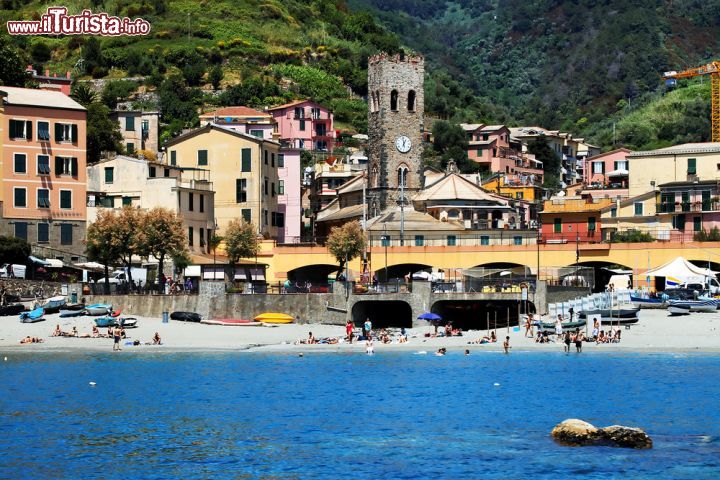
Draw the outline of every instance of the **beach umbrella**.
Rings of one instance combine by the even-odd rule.
[[[442,320],[442,317],[434,313],[430,312],[426,312],[418,316],[418,319],[422,320],[433,321],[437,321]]]

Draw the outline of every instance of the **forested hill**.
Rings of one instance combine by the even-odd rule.
[[[584,131],[618,109],[618,103],[624,99],[626,103],[643,101],[642,96],[662,87],[662,71],[691,67],[719,56],[720,0],[451,0],[352,0],[351,4],[355,9],[372,11],[408,45],[426,53],[431,63],[441,65],[478,95],[506,110],[509,116],[518,121],[573,131]]]

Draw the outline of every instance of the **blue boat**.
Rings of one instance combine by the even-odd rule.
[[[33,323],[45,320],[44,318],[45,311],[41,306],[29,312],[25,312],[21,313],[19,318],[22,323]]]
[[[94,304],[85,307],[85,312],[89,315],[106,315],[110,313],[112,309],[112,305],[108,304]]]
[[[637,307],[644,308],[663,308],[664,304],[663,300],[659,298],[646,298],[634,296],[635,295],[630,295],[630,299],[632,304]]]
[[[117,319],[113,317],[107,316],[103,317],[101,317],[94,319],[96,326],[100,328],[112,327],[117,326]]]
[[[45,311],[45,313],[50,314],[57,313],[60,311],[61,307],[65,306],[67,302],[65,296],[57,296],[55,297],[49,298],[46,304],[41,306]]]

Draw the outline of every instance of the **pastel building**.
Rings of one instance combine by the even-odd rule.
[[[159,146],[159,112],[155,111],[124,111],[120,110],[112,113],[111,117],[119,123],[122,138],[121,142],[125,153],[131,155],[141,150],[157,153]]]
[[[146,210],[158,207],[169,209],[182,220],[187,236],[190,251],[197,254],[210,253],[209,246],[214,227],[214,197],[213,184],[208,180],[210,171],[203,169],[184,169],[123,155],[118,155],[101,161],[87,167],[87,184],[88,196],[87,200],[88,222],[92,223],[96,218],[99,211],[105,209],[118,209],[128,205]]]
[[[460,124],[466,134],[468,145],[467,153],[469,159],[478,163],[481,167],[481,171],[508,174],[517,174],[526,177],[533,183],[542,183],[543,171],[542,162],[536,160],[532,154],[522,152],[520,142],[511,143],[510,129],[504,125]]]
[[[75,261],[85,250],[83,242],[86,229],[86,108],[59,91],[54,91],[8,87],[0,87],[0,204],[0,234],[19,237],[34,245],[44,247],[44,252],[51,252],[56,258],[66,261]]]
[[[277,211],[284,216],[284,227],[278,228],[277,237],[278,243],[298,243],[301,239],[301,230],[303,211],[301,187],[301,162],[299,149],[281,148],[278,154],[278,184]]]
[[[592,200],[578,197],[554,197],[545,201],[540,216],[542,220],[541,231],[542,241],[547,243],[592,242],[601,242],[603,239],[601,235],[601,215],[603,208],[613,205],[613,200],[607,199]]]
[[[226,107],[200,115],[200,126],[203,127],[209,124],[214,124],[219,126],[267,140],[272,140],[274,137],[276,123],[272,115],[266,112],[262,112],[245,106],[233,106]]]
[[[582,193],[592,196],[594,198],[624,198],[629,196],[629,162],[627,158],[628,154],[632,153],[629,149],[621,148],[601,154],[586,158],[583,179],[583,188]]]
[[[310,100],[300,100],[267,109],[277,123],[277,132],[281,142],[294,148],[322,152],[331,152],[334,146],[335,138],[333,119],[333,115],[328,108]]]

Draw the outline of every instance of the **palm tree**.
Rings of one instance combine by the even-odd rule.
[[[86,83],[77,83],[73,85],[71,96],[72,98],[82,105],[86,107],[98,101],[98,96],[96,92]]]

